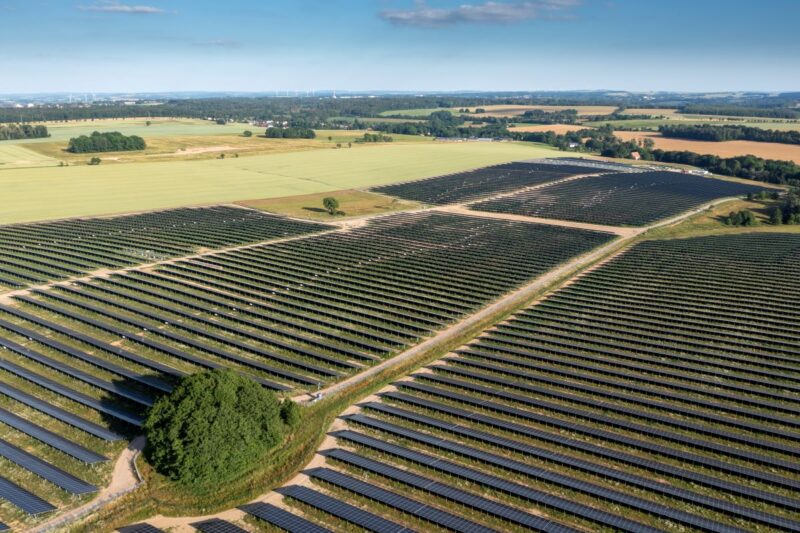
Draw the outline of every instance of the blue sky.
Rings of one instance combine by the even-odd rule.
[[[706,91],[751,90],[800,90],[800,39],[797,32],[800,0],[495,0],[257,0],[0,0],[0,93],[214,90],[255,91],[329,89],[350,90],[552,90],[593,89]]]

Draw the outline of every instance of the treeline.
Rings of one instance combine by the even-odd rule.
[[[800,189],[794,187],[787,195],[783,203],[773,208],[770,214],[770,219],[773,224],[800,224]]]
[[[553,132],[536,132],[517,135],[519,140],[544,143],[566,150],[594,152],[606,157],[629,159],[637,153],[640,159],[693,166],[705,169],[712,173],[777,184],[800,184],[800,166],[791,161],[771,160],[749,155],[725,158],[708,154],[700,154],[688,151],[667,151],[654,148],[652,139],[646,139],[640,143],[633,141],[624,141],[614,136],[611,127],[581,130],[560,135]]]
[[[730,105],[718,105],[688,104],[680,107],[680,112],[687,114],[721,115],[738,116],[746,116],[770,118],[780,118],[795,119],[800,118],[800,110],[782,107],[753,107]]]
[[[105,152],[128,151],[145,150],[146,144],[143,138],[135,135],[127,136],[119,132],[106,132],[102,133],[95,131],[89,136],[83,135],[69,140],[67,151],[74,153],[82,153]]]
[[[708,141],[720,141],[743,140],[761,142],[769,142],[789,144],[800,144],[800,131],[789,131],[771,130],[753,127],[726,125],[722,126],[710,125],[662,125],[658,128],[662,136],[667,137]]]
[[[501,137],[506,137],[510,135],[506,126],[506,121],[493,121],[483,126],[466,126],[464,118],[446,111],[438,111],[431,114],[427,121],[421,122],[389,123],[377,123],[371,125],[372,129],[384,133],[411,135],[422,135],[445,138],[462,137],[490,137],[494,138]]]
[[[43,125],[13,124],[7,125],[0,125],[0,140],[26,139],[39,138],[45,138],[50,136],[46,126]]]
[[[521,117],[516,117],[514,122],[520,122],[538,124],[575,124],[578,120],[578,111],[575,109],[569,109],[550,112],[536,109],[538,110],[528,110],[523,113]]]
[[[355,142],[364,143],[374,143],[389,142],[393,142],[393,138],[391,136],[374,133],[364,133],[363,137]]]
[[[271,127],[266,129],[265,136],[268,138],[300,139],[312,139],[316,137],[316,135],[313,129],[301,127],[289,127],[285,128]]]

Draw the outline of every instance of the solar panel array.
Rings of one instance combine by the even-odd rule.
[[[609,173],[554,184],[472,204],[469,208],[479,211],[495,212],[599,224],[623,226],[641,226],[679,214],[718,198],[741,196],[762,191],[761,187],[694,175],[663,171]]]
[[[582,164],[568,164],[552,161],[545,162],[516,162],[497,165],[436,177],[373,188],[373,191],[410,200],[439,205],[469,202],[495,195],[509,192],[581,174],[593,174],[603,170]]]
[[[320,452],[325,462],[305,472],[313,482],[303,488],[419,531],[475,531],[485,528],[501,531],[800,531],[800,322],[796,321],[800,268],[800,234],[746,234],[641,243],[424,369],[398,382],[345,418],[346,426],[332,433],[337,446]],[[325,509],[292,497],[282,499],[287,511],[334,530],[347,519],[336,506]]]
[[[147,263],[213,248],[220,248],[293,236],[331,229],[328,225],[289,219],[284,217],[230,206],[217,206],[204,208],[184,208],[132,215],[9,225],[0,227],[0,290],[18,288],[82,275],[100,269],[117,269],[141,263]]]
[[[462,215],[429,212],[380,218],[360,228],[205,255],[201,258],[171,261],[162,266],[105,277],[100,276],[14,296],[9,304],[0,304],[0,421],[8,447],[0,447],[0,470],[11,482],[35,495],[46,495],[52,507],[74,505],[76,495],[89,494],[104,483],[109,467],[91,467],[120,452],[121,436],[141,425],[146,411],[159,395],[170,392],[179,377],[203,369],[229,366],[273,390],[291,392],[309,390],[344,378],[399,352],[559,264],[614,238],[608,234]],[[30,521],[19,507],[0,502],[0,520],[12,523]]]

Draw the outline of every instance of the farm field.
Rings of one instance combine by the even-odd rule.
[[[599,127],[606,124],[610,124],[616,128],[625,129],[658,130],[659,126],[679,123],[681,125],[700,125],[707,124],[720,126],[724,125],[758,127],[763,129],[784,130],[800,130],[800,121],[794,120],[769,119],[759,118],[692,115],[675,114],[662,119],[605,120],[601,121],[586,122],[585,126]]]
[[[45,501],[40,508],[67,507],[86,499],[69,496],[94,493],[108,472],[91,464],[105,462],[121,441],[141,426],[145,411],[160,394],[171,391],[177,378],[204,368],[229,367],[254,379],[266,388],[288,394],[312,390],[357,372],[408,347],[560,263],[613,239],[611,234],[432,212],[384,217],[356,229],[215,253],[109,276],[99,276],[13,296],[0,306],[0,397],[12,415],[0,419],[9,429],[0,441],[0,463],[9,481]],[[0,522],[32,524],[34,514],[7,503],[0,504]],[[26,449],[26,457],[10,446]]]
[[[21,139],[2,141],[2,144],[33,144],[55,142],[65,144],[70,138],[82,135],[88,135],[95,131],[105,132],[110,131],[119,131],[126,135],[137,135],[145,138],[152,137],[220,135],[240,135],[246,128],[256,132],[256,127],[243,123],[230,123],[223,125],[219,125],[211,121],[205,120],[182,118],[129,118],[125,119],[108,119],[86,120],[63,122],[41,122],[46,125],[51,136],[47,138],[33,139]],[[149,127],[145,124],[148,120],[152,123]]]
[[[475,114],[476,107],[472,107],[468,108],[471,114],[478,117],[483,116],[511,117],[521,115],[528,110],[542,110],[550,112],[571,109],[576,109],[579,115],[603,115],[611,113],[618,108],[614,106],[589,106],[585,105],[567,106],[537,105],[487,105],[485,106],[478,106],[486,111],[484,114]],[[438,111],[450,111],[451,113],[458,114],[459,108],[426,108],[386,111],[380,114],[383,116],[393,116],[426,117],[432,113]]]
[[[299,218],[331,222],[364,216],[384,214],[420,208],[422,206],[417,202],[402,200],[366,191],[352,190],[343,190],[281,198],[275,198],[240,201],[238,205]],[[334,197],[340,204],[339,210],[343,213],[332,217],[323,207],[323,199],[329,196]]]
[[[19,145],[11,144],[4,144],[4,141],[0,143],[0,170],[30,167],[46,167],[58,165],[58,160],[38,152]]]
[[[100,218],[0,226],[0,293],[4,289],[14,289],[82,275],[98,269],[118,269],[142,263],[149,263],[208,250],[317,232],[334,228],[320,224],[314,224],[229,206],[217,206],[208,208],[180,209],[110,218]]]
[[[553,131],[558,134],[564,134],[569,132],[582,130],[587,128],[587,126],[575,124],[571,125],[563,124],[541,124],[539,125],[523,124],[513,126],[509,127],[509,131],[514,132],[544,132]]]
[[[750,154],[767,159],[788,160],[800,163],[800,146],[777,143],[767,143],[751,141],[726,141],[718,142],[683,139],[665,138],[658,133],[652,132],[639,132],[615,131],[614,135],[624,140],[637,140],[650,139],[654,141],[655,147],[665,150],[674,150],[678,151],[685,150],[703,154],[711,154],[723,157],[730,157]]]
[[[605,174],[552,185],[528,191],[523,191],[499,198],[471,204],[470,208],[477,211],[486,211],[610,225],[631,226],[641,226],[682,213],[712,200],[762,191],[762,187],[688,174],[664,171],[645,171],[647,172]]]
[[[540,157],[558,157],[564,153],[544,146],[518,143],[390,143],[371,146],[355,146],[351,149],[333,149],[198,161],[180,161],[110,165],[20,169],[0,173],[0,180],[5,206],[0,215],[0,223],[25,222],[46,219],[99,215],[192,205],[215,204],[258,198],[273,198],[372,186],[460,171],[487,165]]]
[[[319,453],[319,460],[304,472],[311,482],[279,488],[283,513],[264,503],[244,506],[242,510],[275,525],[286,519],[286,510],[301,519],[334,530],[377,522],[388,528],[442,531],[456,524],[463,530],[529,531],[772,531],[800,529],[798,417],[800,410],[800,327],[775,307],[793,309],[800,236],[775,233],[642,242],[425,369],[400,380],[348,411]]]
[[[536,185],[542,184],[576,175],[597,173],[597,169],[584,165],[551,162],[516,162],[481,168],[459,173],[373,188],[373,191],[388,195],[425,203],[442,205],[467,202]]]

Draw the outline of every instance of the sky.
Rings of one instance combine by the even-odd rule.
[[[424,0],[0,0],[0,93],[210,91],[305,91],[325,89],[350,90],[448,91],[463,90],[512,91],[609,89],[635,91],[800,91],[800,39],[797,32],[800,0]]]

